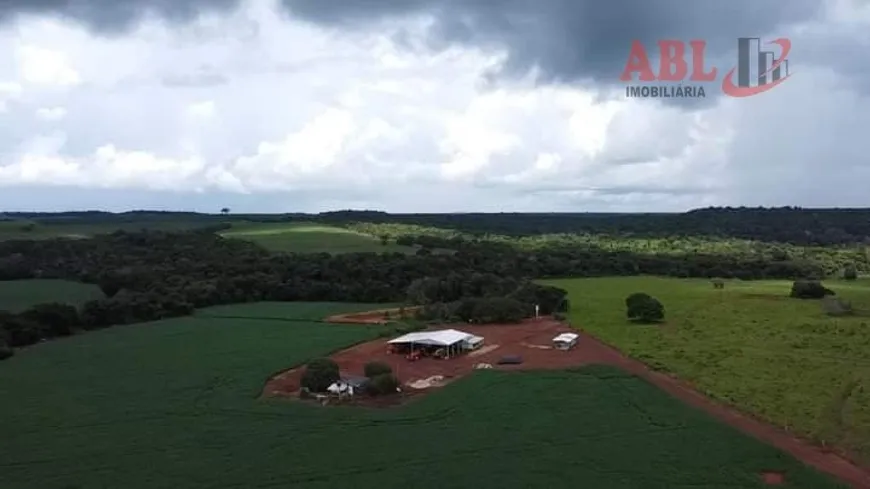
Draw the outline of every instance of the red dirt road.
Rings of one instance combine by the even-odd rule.
[[[666,374],[652,371],[643,363],[629,358],[613,348],[582,332],[547,318],[543,318],[516,325],[456,325],[456,329],[485,337],[485,343],[481,351],[445,360],[426,358],[411,363],[402,355],[387,354],[386,339],[381,339],[355,346],[332,356],[346,375],[362,375],[364,364],[373,360],[385,362],[392,366],[403,387],[406,396],[416,396],[437,387],[417,390],[406,386],[409,382],[440,375],[447,381],[469,374],[477,363],[488,363],[499,370],[564,368],[592,364],[612,365],[643,378],[683,401],[747,433],[792,455],[803,462],[840,479],[857,489],[870,489],[870,470],[863,468],[836,454],[821,449],[780,429],[743,414],[732,408],[702,395],[686,383]],[[267,382],[263,392],[263,396],[295,396],[298,391],[302,368],[281,372]],[[538,348],[534,346],[550,346],[552,338],[561,332],[574,332],[580,334],[579,342],[571,351]],[[507,355],[520,355],[524,362],[519,365],[496,365],[499,358]]]

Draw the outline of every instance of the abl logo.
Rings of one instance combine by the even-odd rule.
[[[779,38],[767,44],[779,46],[779,57],[773,51],[761,49],[761,40],[757,38],[742,37],[737,39],[738,48],[737,65],[725,74],[721,82],[722,92],[728,96],[742,98],[757,95],[776,87],[790,77],[788,59],[792,44],[788,38]],[[659,58],[658,75],[653,71],[646,49],[640,41],[634,40],[620,80],[630,82],[634,80],[634,73],[638,74],[637,80],[641,82],[711,82],[717,79],[718,71],[716,67],[704,69],[706,41],[694,40],[688,42],[692,63],[691,75],[686,58],[686,43],[679,40],[658,40]],[[626,97],[665,98],[677,97],[688,98],[706,98],[704,85],[662,85],[654,86],[642,84],[626,86]]]

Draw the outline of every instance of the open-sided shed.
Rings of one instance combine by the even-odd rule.
[[[479,337],[454,329],[449,329],[445,330],[413,332],[399,337],[387,342],[392,346],[404,347],[412,351],[416,349],[443,349],[448,357],[462,352],[472,346],[479,346],[483,339]]]

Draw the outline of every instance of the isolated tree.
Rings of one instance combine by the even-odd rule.
[[[225,207],[220,210],[220,213],[224,215],[228,215],[230,211],[230,209],[226,207]]]
[[[660,301],[649,295],[644,293],[636,293],[629,296],[626,300],[627,316],[630,320],[641,323],[653,323],[662,321],[664,318],[664,308]]]
[[[397,392],[399,387],[399,382],[396,376],[391,373],[385,373],[372,377],[366,385],[366,390],[368,394],[375,396],[392,394]]]
[[[628,310],[630,310],[635,307],[653,298],[650,295],[645,293],[638,292],[630,295],[625,299],[625,303]]]
[[[857,267],[853,264],[849,264],[844,268],[843,273],[843,278],[846,280],[857,280],[858,274]]]
[[[340,372],[338,364],[334,361],[328,358],[319,358],[311,361],[307,364],[301,380],[301,385],[310,391],[315,392],[325,392],[329,386],[340,379]]]
[[[803,299],[820,299],[826,296],[835,295],[835,292],[823,286],[819,280],[799,280],[794,282],[789,297]]]
[[[364,375],[370,379],[380,375],[393,373],[391,366],[383,362],[372,361],[365,364],[364,369]]]
[[[381,235],[380,237],[380,241],[382,246],[386,246],[389,242],[389,236],[387,235]]]

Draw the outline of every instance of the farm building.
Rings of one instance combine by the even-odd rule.
[[[447,358],[461,353],[465,351],[477,349],[483,344],[484,338],[453,329],[417,332],[407,334],[389,341],[388,343],[392,349],[402,351],[431,353]]]
[[[553,338],[553,343],[555,348],[562,350],[568,350],[574,347],[577,343],[579,339],[579,335],[575,333],[563,333]]]

